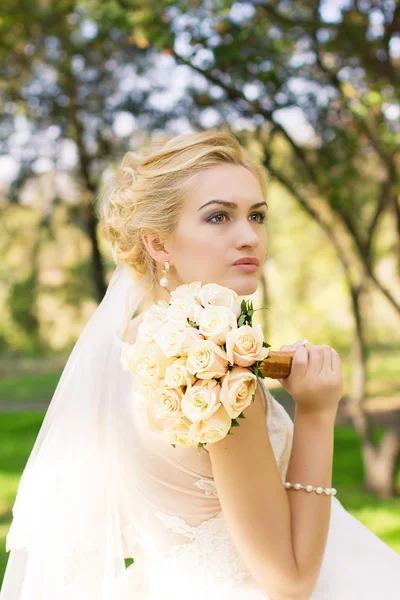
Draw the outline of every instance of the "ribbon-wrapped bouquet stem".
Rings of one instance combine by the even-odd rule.
[[[245,418],[243,411],[254,401],[259,377],[286,377],[290,371],[292,352],[274,352],[271,360],[270,345],[264,341],[261,326],[252,324],[254,309],[251,301],[239,300],[237,293],[226,287],[210,283],[193,282],[179,286],[171,292],[170,302],[158,301],[147,310],[139,326],[135,344],[124,343],[121,357],[123,367],[130,371],[135,381],[135,386],[144,404],[147,426],[152,431],[161,433],[173,446],[198,447],[199,452],[207,443],[214,443],[231,434],[231,428],[239,426],[239,419]]]

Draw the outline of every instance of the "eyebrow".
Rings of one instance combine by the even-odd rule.
[[[203,205],[198,209],[198,211],[207,206],[214,203],[219,204],[221,204],[230,208],[235,209],[239,207],[236,203],[223,200],[215,199],[209,201]],[[263,202],[259,202],[255,204],[254,204],[250,207],[251,209],[263,206],[269,207],[265,201]]]

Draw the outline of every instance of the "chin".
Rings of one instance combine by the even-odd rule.
[[[254,277],[248,277],[236,278],[231,284],[227,283],[226,286],[232,289],[240,296],[246,296],[251,295],[255,293],[258,287],[259,281],[258,277],[252,276]]]

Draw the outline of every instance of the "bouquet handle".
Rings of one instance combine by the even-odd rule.
[[[269,351],[268,356],[260,363],[260,369],[265,377],[268,377],[274,379],[283,379],[289,376],[291,369],[294,351]]]

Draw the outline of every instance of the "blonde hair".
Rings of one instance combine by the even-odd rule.
[[[178,222],[192,178],[201,171],[225,163],[244,166],[255,176],[261,187],[264,199],[266,199],[268,180],[266,171],[262,164],[251,158],[248,152],[231,133],[210,130],[179,135],[151,143],[150,147],[140,156],[132,151],[126,153],[116,175],[109,183],[100,203],[100,230],[104,237],[111,242],[113,256],[116,263],[127,263],[136,279],[145,277],[152,294],[158,281],[156,277],[156,262],[148,252],[142,238],[146,233],[157,232],[162,244],[172,234]]]

